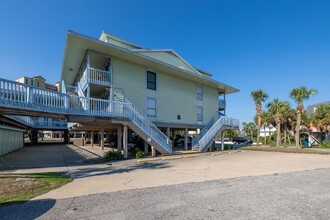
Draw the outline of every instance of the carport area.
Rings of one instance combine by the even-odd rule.
[[[72,145],[48,143],[41,144],[31,145],[27,144],[22,148],[13,152],[0,157],[0,171],[9,170],[21,169],[40,168],[51,168],[53,167],[60,171],[66,172],[68,166],[75,166],[84,164],[90,160],[96,160],[102,157],[104,151],[98,148],[93,149],[85,147],[80,147]]]

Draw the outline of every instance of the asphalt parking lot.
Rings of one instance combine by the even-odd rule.
[[[73,177],[74,181],[62,187],[35,198],[24,204],[4,207],[0,207],[0,219],[110,219],[250,219],[328,219],[329,214],[330,178],[330,155],[250,151],[232,151],[174,156],[158,157],[156,161],[148,161],[140,162],[136,159],[117,161],[99,164],[91,164],[81,163],[81,158],[94,157],[97,150],[88,148],[84,149],[70,146],[55,146],[46,148],[33,148],[25,149],[30,157],[24,157],[21,150],[2,158],[2,162],[13,167],[16,161],[18,165],[16,170],[10,170],[5,172],[25,173],[44,172],[66,172]],[[30,161],[37,159],[40,155],[44,157],[41,161],[36,161],[29,167]],[[49,166],[42,167],[48,162]]]
[[[329,219],[330,213],[329,203],[330,199],[330,168],[306,171],[258,176],[241,177],[222,180],[215,180],[158,187],[127,190],[109,193],[103,193],[58,200],[51,199],[31,201],[27,203],[19,205],[0,207],[0,219],[4,220],[9,219],[107,219],[307,219]]]

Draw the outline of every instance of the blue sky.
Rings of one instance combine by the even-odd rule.
[[[252,121],[255,114],[255,108],[249,94],[252,90],[265,89],[270,96],[269,101],[275,98],[291,101],[288,95],[291,89],[305,85],[318,91],[318,95],[312,98],[306,105],[330,100],[330,1],[280,0],[267,1],[269,0],[250,1],[246,0],[190,1],[79,1],[29,1],[1,0],[0,5],[0,77],[14,80],[23,75],[27,76],[42,75],[51,83],[59,81],[66,35],[68,29],[96,38],[105,30],[130,41],[149,48],[171,48],[193,65],[213,73],[215,79],[240,89],[239,93],[227,96],[227,113],[244,121]]]

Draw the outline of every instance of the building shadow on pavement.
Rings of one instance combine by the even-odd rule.
[[[35,200],[20,204],[9,205],[9,204],[2,206],[0,206],[0,219],[3,220],[14,220],[19,219],[30,220],[35,219],[39,217],[50,210],[55,204],[57,200],[50,199],[47,199],[43,200]]]
[[[152,162],[150,163],[146,162],[144,163],[139,163],[132,165],[122,165],[119,167],[113,167],[110,165],[106,167],[97,167],[89,166],[91,167],[78,168],[71,171],[71,176],[75,179],[90,177],[114,174],[127,173],[136,170],[141,170],[146,169],[150,170],[155,169],[161,169],[168,168],[171,166],[166,162]]]
[[[8,170],[23,169],[39,168],[58,167],[65,167],[69,165],[72,166],[85,164],[86,158],[70,147],[66,145],[62,144],[51,144],[45,143],[47,144],[28,145],[18,150],[5,155],[0,157],[0,171]]]

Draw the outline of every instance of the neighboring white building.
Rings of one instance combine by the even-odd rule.
[[[310,127],[309,130],[308,134],[308,138],[309,146],[318,145],[320,145],[322,141],[330,141],[330,133],[327,134],[318,130],[318,129],[314,127]],[[310,116],[314,113],[319,106],[323,104],[329,104],[330,106],[330,101],[326,101],[328,102],[319,103],[307,106],[307,108],[306,113]]]
[[[263,127],[261,127],[260,130],[260,136],[262,137],[266,136],[267,137],[276,132],[278,130],[274,127],[270,127],[272,128],[270,130],[268,126],[264,131]]]

